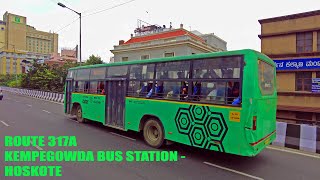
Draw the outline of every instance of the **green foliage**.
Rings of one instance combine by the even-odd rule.
[[[77,66],[77,64],[70,63],[66,63],[61,67],[50,67],[44,64],[35,64],[33,65],[33,69],[28,72],[24,78],[24,79],[21,85],[23,88],[34,89],[38,89],[44,91],[59,92],[63,92],[64,83],[67,75],[67,72],[69,68]]]
[[[104,63],[101,59],[101,57],[97,56],[91,55],[88,60],[83,64],[86,65],[90,65],[99,64],[103,64]]]
[[[0,75],[0,86],[8,86],[9,82],[13,81],[15,78],[15,77],[16,76],[12,75],[6,74],[8,75]]]
[[[50,67],[45,64],[40,64],[34,63],[32,67],[28,73],[19,75],[18,74],[17,79],[15,75],[0,75],[0,86],[18,87],[19,88],[34,89],[44,91],[59,92],[63,92],[68,69],[74,67],[79,66],[79,64],[72,63],[68,62],[63,65],[64,66]],[[98,64],[102,64],[103,62],[99,56],[91,55],[88,60],[83,64],[87,65]]]

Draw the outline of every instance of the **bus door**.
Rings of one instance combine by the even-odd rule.
[[[123,128],[124,126],[125,103],[126,87],[126,81],[125,77],[120,79],[111,79],[106,81],[106,125],[112,126],[114,127]]]
[[[71,96],[73,85],[73,79],[67,79],[66,82],[66,88],[65,93],[66,91],[65,95],[66,97],[65,101],[66,99],[65,105],[66,103],[65,112],[66,114],[70,114],[71,112]]]

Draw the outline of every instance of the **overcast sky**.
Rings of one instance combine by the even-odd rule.
[[[253,0],[226,0],[222,1],[204,0],[191,1],[185,0],[131,0],[132,2],[126,4],[112,9],[111,8],[120,4],[130,1],[130,0],[60,0],[60,2],[83,14],[82,27],[82,59],[87,59],[91,54],[98,55],[107,63],[112,55],[110,51],[117,44],[119,40],[128,40],[131,34],[137,26],[137,19],[143,20],[152,24],[167,25],[172,22],[174,28],[178,28],[180,23],[183,23],[185,28],[189,30],[197,30],[203,33],[214,33],[218,36],[226,41],[228,50],[245,49],[250,48],[260,51],[260,40],[257,35],[260,34],[260,25],[257,20],[278,16],[315,10],[320,5],[320,1],[312,0],[268,0],[263,1]],[[56,31],[59,35],[59,51],[61,47],[75,47],[79,42],[79,19],[62,30],[60,29],[77,19],[78,15],[57,5],[58,0],[0,0],[1,7],[0,12],[1,16],[6,11],[27,17],[27,23],[39,30],[46,31]],[[107,9],[111,9],[99,13],[91,15],[92,13]]]

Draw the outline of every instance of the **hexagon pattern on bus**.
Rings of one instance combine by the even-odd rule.
[[[197,147],[224,152],[223,140],[227,133],[228,128],[222,113],[218,112],[212,112],[208,106],[202,106],[190,105],[189,108],[179,108],[175,118],[175,122],[179,133],[183,134],[188,135],[189,140],[191,145]]]
[[[192,118],[190,116],[189,109],[185,108],[181,108],[177,111],[179,112],[176,114],[175,120],[179,133],[188,135],[190,131],[192,123],[193,123]]]
[[[191,106],[191,114],[193,119],[196,123],[200,123],[200,124],[204,122],[206,118],[207,112],[204,106]]]
[[[204,126],[196,124],[195,124],[192,129],[190,135],[189,133],[189,138],[193,145],[193,146],[203,148],[205,148],[205,146],[207,142],[207,138],[206,131],[204,127]]]

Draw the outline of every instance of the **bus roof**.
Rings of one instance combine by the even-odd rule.
[[[142,60],[132,60],[125,62],[119,62],[102,64],[90,65],[74,67],[69,69],[70,70],[83,69],[92,68],[103,67],[121,65],[141,64],[150,63],[162,62],[173,61],[187,60],[194,59],[199,59],[213,57],[219,57],[226,56],[239,55],[254,54],[258,57],[274,65],[275,65],[273,61],[270,58],[263,54],[257,51],[250,49],[244,49],[242,50],[228,51],[218,52],[214,52],[199,54],[190,55],[186,56],[166,57],[162,58],[158,58]]]

